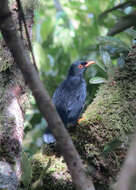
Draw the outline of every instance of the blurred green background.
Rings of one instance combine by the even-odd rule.
[[[124,4],[125,0],[67,0],[69,1],[61,0],[40,0],[37,5],[34,14],[33,37],[33,45],[34,53],[41,78],[51,97],[58,84],[66,77],[68,68],[73,61],[81,59],[84,60],[93,60],[97,63],[89,68],[88,69],[85,75],[87,83],[87,93],[86,106],[93,101],[93,100],[100,84],[108,80],[112,80],[114,73],[118,67],[123,67],[125,57],[132,45],[136,36],[135,30],[131,28],[119,33],[114,37],[106,36],[108,31],[118,22],[120,18],[128,16],[135,11],[135,5],[131,4],[127,4],[119,9],[114,10],[102,16],[101,14],[106,10],[114,7],[120,3]],[[47,125],[46,121],[42,117],[37,108],[33,96],[30,97],[31,105],[26,114],[24,145],[24,151],[29,152],[32,156],[42,145],[42,136]]]

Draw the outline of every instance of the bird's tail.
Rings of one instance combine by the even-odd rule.
[[[56,141],[56,140],[48,128],[47,128],[44,135],[43,136],[43,141],[47,144],[55,143]]]

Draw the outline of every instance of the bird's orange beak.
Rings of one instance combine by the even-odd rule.
[[[84,66],[87,67],[91,65],[96,63],[93,61],[88,61],[86,65]]]

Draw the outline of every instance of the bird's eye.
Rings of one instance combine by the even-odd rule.
[[[78,68],[82,69],[83,67],[84,66],[80,64],[79,66],[78,64]]]

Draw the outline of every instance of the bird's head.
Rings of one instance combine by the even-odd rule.
[[[87,68],[88,67],[93,64],[95,64],[95,62],[93,61],[75,61],[70,67],[68,75],[71,76],[69,75],[74,76],[82,76],[84,72]]]

